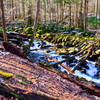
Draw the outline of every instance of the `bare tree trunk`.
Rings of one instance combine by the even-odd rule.
[[[51,4],[50,0],[48,0],[49,6],[48,4],[49,8],[48,6],[49,10],[49,17],[50,19],[49,20],[51,24]]]
[[[87,22],[88,10],[88,0],[86,2],[86,22]],[[88,23],[86,23],[86,27],[88,28]]]
[[[22,0],[22,18],[25,19],[25,7],[24,0]]]
[[[38,0],[37,5],[36,18],[35,17],[34,29],[33,36],[29,44],[30,44],[30,47],[32,45],[35,37],[36,29],[38,21],[38,19],[40,8],[40,0]]]
[[[72,21],[71,16],[72,18],[71,13],[72,11],[71,2],[70,0],[69,7],[69,15],[70,19],[69,17],[70,22],[69,23],[69,27],[71,27]]]
[[[28,12],[28,26],[31,26],[33,22],[32,19],[32,4],[29,3]]]
[[[96,9],[95,14],[97,18],[98,15],[98,11],[99,5],[98,0],[96,0]]]
[[[79,28],[80,26],[83,30],[84,29],[83,20],[83,0],[81,0],[80,8],[79,13]]]
[[[100,22],[100,2],[99,4],[99,24]],[[99,25],[100,27],[100,24]]]
[[[96,17],[98,17],[99,9],[99,4],[98,0],[96,0]],[[97,24],[96,27],[97,29]]]
[[[3,32],[4,42],[7,42],[7,38],[6,29],[5,20],[4,11],[4,7],[3,0],[0,0],[1,2],[0,1],[1,6],[0,4],[1,8],[2,14],[2,20],[3,28]]]
[[[37,4],[37,8],[35,21],[34,28],[34,38],[35,36],[36,30],[38,18],[39,13],[40,9],[40,0],[38,0]]]
[[[60,20],[62,20],[64,15],[64,9],[63,6],[64,8],[63,2],[62,0],[60,3]]]
[[[12,19],[14,22],[14,2],[15,1],[11,0],[11,4],[12,14]]]
[[[86,19],[87,17],[87,0],[84,0],[84,31],[86,31],[87,27]]]
[[[18,8],[17,5],[17,1],[15,1],[15,9],[16,7],[15,12],[15,18],[18,18],[17,13],[18,13],[17,8]]]
[[[45,24],[47,20],[46,14],[47,16],[47,8],[46,10],[47,6],[47,2],[48,1],[44,0],[44,20]]]
[[[74,26],[77,27],[78,27],[78,7],[77,3],[75,3],[75,7],[74,16]]]

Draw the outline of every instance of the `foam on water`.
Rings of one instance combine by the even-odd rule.
[[[8,55],[9,53],[10,52],[6,52],[0,51],[0,54],[4,55]]]
[[[74,74],[76,76],[84,78],[89,81],[95,82],[96,83],[100,83],[100,79],[97,79],[87,75],[88,74],[81,73],[80,71],[76,70]]]
[[[91,81],[98,83],[100,83],[100,79],[98,78],[96,78],[98,72],[98,68],[95,66],[95,62],[87,60],[85,60],[89,63],[87,64],[89,68],[89,69],[86,70],[86,74],[84,73],[79,72],[81,71],[76,70],[74,74],[74,75],[85,78],[86,80]]]

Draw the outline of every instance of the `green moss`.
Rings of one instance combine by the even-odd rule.
[[[28,79],[23,76],[19,74],[16,74],[16,77],[18,77],[22,79],[20,82],[20,83],[24,85],[28,84],[32,84],[32,82],[28,80],[26,80]]]
[[[8,79],[13,77],[13,74],[12,73],[8,73],[3,71],[0,71],[0,75],[4,76],[3,77],[3,78]]]
[[[24,33],[27,33],[32,34],[33,32],[33,28],[35,27],[28,27],[24,28]]]
[[[3,29],[4,28],[0,27],[0,31],[3,31]]]
[[[11,95],[17,98],[19,98],[21,97],[17,94],[13,92],[10,92]]]
[[[10,82],[6,81],[5,84],[8,84]]]

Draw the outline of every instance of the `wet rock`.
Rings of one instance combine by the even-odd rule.
[[[70,47],[69,49],[68,47],[68,50],[70,54],[74,53],[78,51],[78,49],[74,47]]]
[[[85,65],[84,67],[87,69],[89,69],[89,66]]]
[[[99,50],[96,50],[95,54],[96,52],[96,54],[100,54],[100,49],[97,49]]]
[[[61,48],[63,49],[58,49],[56,53],[60,55],[65,54],[65,55],[69,53],[68,52],[67,48]]]
[[[94,87],[100,90],[100,82],[99,84],[95,84]]]
[[[100,57],[99,57],[96,63],[96,64],[100,69]]]
[[[83,73],[86,73],[86,69],[82,69],[84,68],[81,66],[79,66],[78,69],[80,71]]]
[[[97,74],[100,79],[100,72],[99,70]]]
[[[79,65],[83,67],[85,68],[88,69],[90,68],[87,66],[87,62],[85,60],[84,62]]]
[[[83,69],[79,71],[81,71],[81,72],[86,74],[86,69]]]
[[[57,48],[62,48],[62,45],[57,45]]]
[[[50,50],[46,50],[46,53],[50,53],[52,51]]]
[[[41,49],[46,49],[52,46],[50,45],[41,45]]]

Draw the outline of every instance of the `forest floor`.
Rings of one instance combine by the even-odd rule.
[[[76,84],[63,78],[56,73],[53,72],[46,69],[45,68],[38,65],[27,60],[10,53],[11,52],[7,52],[0,50],[0,70],[5,71],[3,72],[13,73],[13,77],[9,79],[4,79],[4,78],[0,76],[0,83],[5,83],[5,87],[6,86],[10,89],[15,91],[16,89],[17,93],[23,92],[23,94],[30,94],[35,93],[35,95],[30,97],[27,98],[29,99],[24,98],[24,100],[95,100],[93,96],[90,96],[87,92],[82,89]]]

